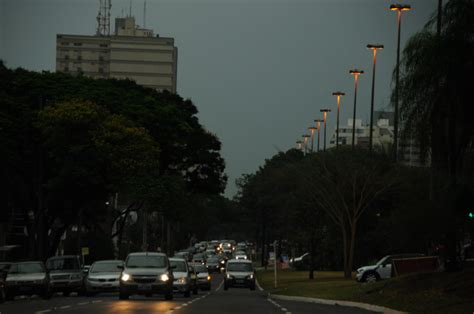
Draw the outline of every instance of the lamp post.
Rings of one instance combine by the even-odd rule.
[[[326,151],[326,132],[327,118],[327,114],[332,111],[329,109],[321,109],[320,112],[323,112],[324,129],[324,141],[323,150]]]
[[[315,119],[314,122],[316,122],[316,127],[318,131],[318,137],[317,150],[319,153],[320,147],[320,136],[321,122],[323,122],[323,120],[321,119]]]
[[[337,92],[333,92],[332,95],[337,97],[337,116],[336,135],[336,148],[338,147],[339,143],[339,124],[340,108],[340,104],[341,96],[344,96],[345,94],[345,93],[338,91]]]
[[[411,10],[411,6],[404,4],[390,4],[390,11],[397,11],[398,34],[397,41],[397,51],[396,74],[395,99],[394,122],[394,149],[393,147],[394,155],[394,159],[396,163],[398,156],[398,122],[399,100],[399,76],[400,54],[400,42],[401,24],[401,20],[402,12]]]
[[[305,134],[303,135],[302,135],[304,143],[303,146],[304,144],[304,153],[307,154],[307,143],[310,137],[310,135]]]
[[[314,150],[314,139],[315,131],[318,129],[315,127],[308,127],[308,131],[309,129],[311,133],[311,151],[313,154]]]
[[[377,58],[377,50],[381,50],[385,47],[384,46],[380,44],[368,44],[367,47],[368,49],[373,51],[373,64],[372,83],[371,100],[370,117],[370,121],[369,142],[369,153],[373,152],[372,151],[373,145],[373,123],[374,103],[375,81],[376,66]]]
[[[350,70],[349,73],[354,76],[355,89],[354,90],[354,102],[353,115],[353,119],[352,142],[352,149],[354,149],[355,143],[355,130],[356,110],[357,94],[358,84],[358,80],[360,75],[364,73],[364,71],[363,70],[353,69],[354,70]]]

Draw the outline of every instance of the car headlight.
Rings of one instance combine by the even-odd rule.
[[[209,274],[207,277],[208,282],[209,281],[211,280],[211,276]]]
[[[254,277],[254,275],[252,274],[248,276],[249,279],[253,279]]]
[[[226,274],[226,278],[228,279],[232,279],[234,277],[229,274]]]
[[[178,279],[178,283],[183,284],[185,284],[187,281],[187,277],[182,277]],[[162,280],[165,281],[167,280]]]
[[[225,264],[225,261],[223,260],[219,263],[224,264]]]
[[[130,280],[131,276],[130,275],[126,273],[122,273],[121,280],[125,282],[129,280]]]
[[[168,281],[169,279],[169,278],[168,274],[163,274],[160,276],[160,280],[164,282]]]

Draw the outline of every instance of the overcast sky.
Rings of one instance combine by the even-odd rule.
[[[179,50],[178,63],[178,93],[185,98],[192,99],[200,111],[199,118],[206,128],[217,135],[223,143],[223,155],[229,180],[226,195],[233,196],[236,191],[234,180],[242,174],[253,172],[275,153],[291,148],[315,118],[320,118],[319,110],[324,107],[335,109],[336,103],[331,93],[336,90],[346,91],[347,96],[343,100],[341,112],[341,125],[345,125],[352,112],[353,94],[353,79],[348,72],[353,66],[369,72],[360,79],[357,117],[367,121],[369,110],[372,54],[364,47],[369,43],[381,43],[386,47],[378,56],[376,90],[376,109],[388,109],[391,86],[391,74],[396,60],[396,14],[387,10],[391,2],[386,0],[147,0],[147,26],[164,37],[173,37]],[[10,68],[22,67],[31,70],[55,70],[55,41],[57,33],[94,35],[99,0],[0,0],[0,56]],[[411,35],[420,30],[437,7],[437,0],[410,0],[413,10],[402,16],[402,45]],[[129,0],[112,0],[112,17],[116,17],[129,10]],[[143,25],[143,0],[132,0],[132,12],[138,24]],[[331,114],[328,120],[328,137],[334,131],[335,115]]]

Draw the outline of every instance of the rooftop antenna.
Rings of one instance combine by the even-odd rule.
[[[111,4],[111,0],[99,0],[99,11],[97,17],[97,28],[96,35],[101,36],[110,36],[110,16]]]
[[[132,17],[132,0],[130,0],[129,9],[129,17]]]

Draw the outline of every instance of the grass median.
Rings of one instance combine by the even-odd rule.
[[[353,279],[343,279],[343,272],[315,272],[315,279],[308,280],[308,272],[303,271],[283,270],[278,270],[278,288],[274,288],[274,277],[273,270],[262,271],[257,272],[258,283],[267,291],[273,294],[319,298],[335,300],[343,300],[374,304],[412,313],[474,313],[474,271],[451,273],[436,273],[408,275],[369,284],[363,283],[358,283]]]

